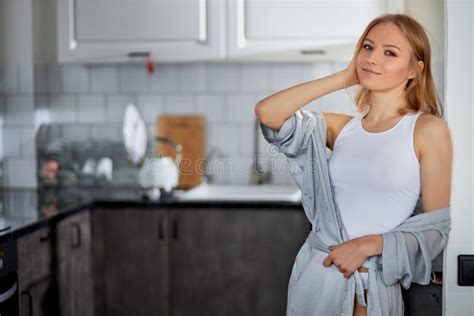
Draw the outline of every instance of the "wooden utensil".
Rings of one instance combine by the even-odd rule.
[[[190,189],[200,184],[204,173],[205,163],[205,116],[199,115],[159,115],[156,122],[156,136],[168,137],[177,143],[183,146],[181,162],[179,166],[180,173],[179,180],[180,187],[186,190]],[[176,153],[172,147],[163,143],[156,143],[156,151],[157,155],[172,157],[174,159]]]

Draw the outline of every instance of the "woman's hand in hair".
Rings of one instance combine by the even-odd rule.
[[[345,84],[344,88],[347,88],[357,84],[361,84],[357,74],[356,63],[356,56],[354,56],[351,61],[348,67],[345,69],[343,71],[345,75]]]
[[[363,238],[366,236],[363,237],[355,238],[340,244],[331,246],[329,248],[330,252],[328,256],[324,259],[323,264],[324,267],[328,267],[334,264],[338,268],[340,272],[344,274],[344,277],[348,278],[367,260],[368,256],[367,239]]]

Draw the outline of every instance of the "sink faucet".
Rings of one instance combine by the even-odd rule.
[[[272,175],[270,169],[264,172],[260,169],[259,154],[259,143],[260,125],[260,121],[256,117],[254,127],[254,153],[253,155],[254,159],[252,173],[252,178],[251,180],[252,184],[261,184],[268,183],[272,180]]]

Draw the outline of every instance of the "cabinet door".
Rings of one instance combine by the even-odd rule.
[[[248,290],[252,295],[253,315],[285,315],[286,310],[288,283],[296,255],[308,236],[311,226],[302,209],[259,209],[250,214],[248,239],[247,243],[248,251],[247,258],[248,272],[252,283]]]
[[[258,59],[261,54],[267,62],[270,58],[267,53],[277,60],[292,60],[298,58],[302,60],[314,59],[315,55],[310,52],[312,47],[327,47],[333,57],[335,53],[348,56],[352,54],[357,40],[370,20],[380,14],[390,11],[401,11],[403,7],[403,1],[369,0],[345,1],[310,0],[228,0],[228,57],[233,60]],[[319,53],[321,58],[325,57],[324,53]],[[306,49],[306,54],[302,51]]]
[[[252,281],[248,272],[249,267],[246,252],[248,229],[248,211],[227,210],[226,209],[175,209],[170,213],[171,219],[171,288],[173,316],[198,315],[220,315],[233,316],[252,315],[249,303],[252,299],[249,290]]]
[[[193,61],[211,59],[225,58],[225,30],[224,26],[225,10],[225,2],[218,0],[199,1],[191,0],[170,1],[166,0],[124,0],[120,1],[112,0],[81,0],[69,1],[57,0],[58,11],[58,56],[59,62],[110,62],[133,61],[127,54],[134,52],[151,52],[157,62],[182,61]]]
[[[122,209],[118,208],[107,210],[96,210],[104,213],[104,234],[105,238],[104,261],[105,314],[117,316],[122,315],[168,315],[169,298],[168,291],[168,248],[166,236],[166,215],[164,211],[152,208],[133,208]]]
[[[57,225],[57,233],[58,275],[57,275],[59,290],[58,294],[59,298],[60,314],[69,316],[78,315],[93,315],[94,300],[93,285],[91,249],[92,245],[90,211],[86,210],[70,216],[61,221]]]
[[[177,316],[194,314],[201,315],[284,315],[286,307],[287,285],[294,259],[309,231],[309,226],[303,212],[296,209],[288,210],[241,209],[235,208],[219,209],[178,209],[173,211],[171,217],[172,230],[171,251],[172,301],[173,315]]]

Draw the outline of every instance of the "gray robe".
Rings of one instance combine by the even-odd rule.
[[[425,213],[420,212],[420,198],[412,215],[398,226],[383,234],[383,254],[369,257],[362,266],[368,268],[368,276],[367,303],[365,300],[362,280],[357,270],[347,280],[334,264],[325,268],[322,263],[329,253],[328,246],[342,243],[349,240],[348,234],[343,224],[339,210],[334,200],[334,193],[328,169],[329,150],[326,146],[326,124],[323,114],[318,110],[297,110],[284,124],[278,132],[260,124],[265,139],[287,157],[290,174],[302,192],[302,204],[306,215],[312,226],[312,230],[296,256],[288,287],[287,315],[315,316],[324,315],[353,315],[355,294],[360,305],[367,306],[367,316],[382,315],[405,315],[400,285],[407,290],[412,282],[424,285],[429,284],[431,273],[431,262],[446,246],[451,228],[450,206]]]

